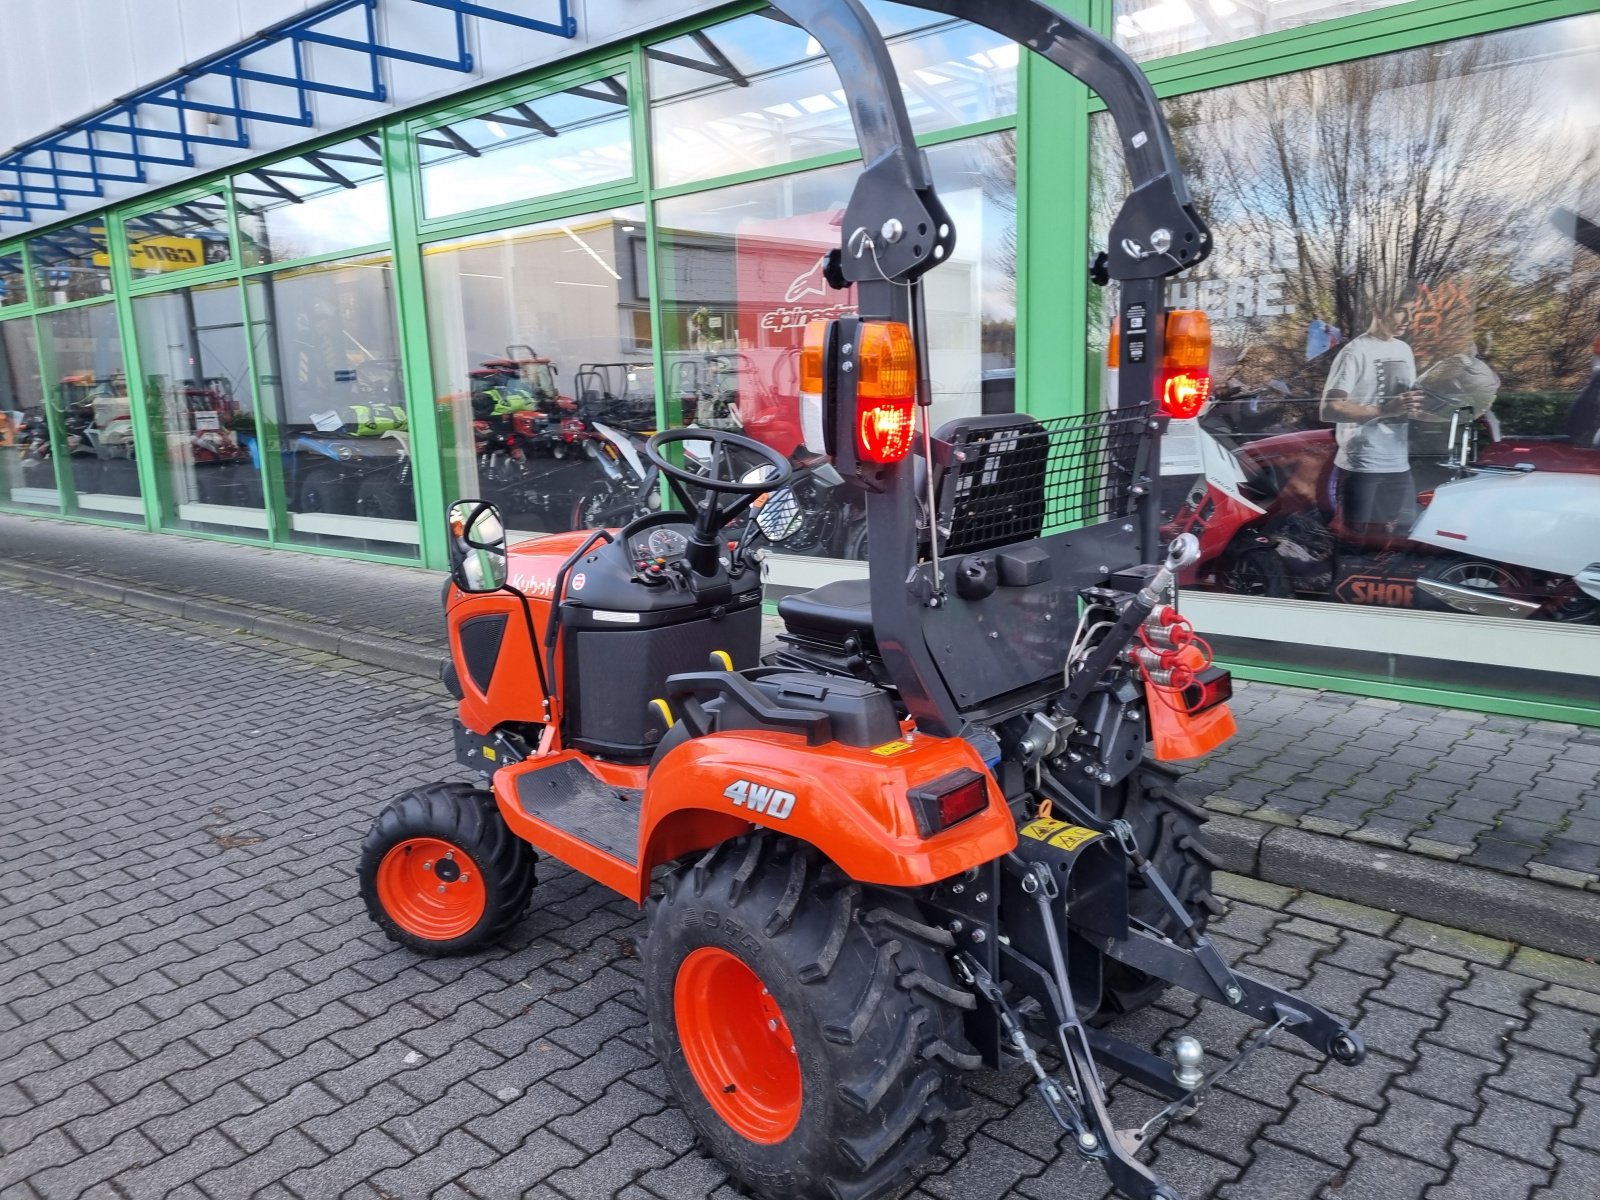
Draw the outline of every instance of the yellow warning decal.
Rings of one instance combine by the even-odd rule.
[[[1096,831],[1047,818],[1042,818],[1029,823],[1020,830],[1021,835],[1047,844],[1067,852],[1073,851],[1086,842],[1100,835]]]
[[[890,756],[912,749],[911,743],[901,740],[896,740],[872,748],[871,753],[880,756]]]
[[[488,746],[484,746],[481,751],[483,758],[493,761],[497,759],[497,751],[492,747]]]

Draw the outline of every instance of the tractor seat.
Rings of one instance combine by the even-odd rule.
[[[835,581],[807,591],[787,596],[777,602],[778,613],[790,631],[811,630],[839,635],[871,631],[870,584],[868,579],[848,579]]]

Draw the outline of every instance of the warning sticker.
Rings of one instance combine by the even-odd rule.
[[[1047,844],[1067,852],[1073,851],[1086,842],[1100,835],[1096,831],[1047,818],[1042,818],[1029,823],[1020,830],[1021,835]]]
[[[897,740],[872,748],[871,753],[880,756],[890,756],[912,749],[911,743],[901,740]]]

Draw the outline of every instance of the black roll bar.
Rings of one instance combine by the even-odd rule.
[[[1106,271],[1113,280],[1163,278],[1200,262],[1211,249],[1209,230],[1193,208],[1157,97],[1138,65],[1111,41],[1039,0],[905,0],[912,5],[985,27],[1030,49],[1090,87],[1103,99],[1115,124],[1132,188],[1111,228]],[[852,194],[844,222],[841,269],[846,280],[910,282],[949,254],[955,230],[937,197],[924,158],[915,141],[888,49],[877,27],[858,0],[771,0],[771,4],[813,35],[833,62],[843,84],[866,167]],[[885,236],[885,222],[898,221],[898,234]]]
[[[1211,251],[1211,234],[1191,203],[1158,99],[1136,63],[1111,41],[1039,0],[905,0],[911,4],[989,29],[1034,51],[1099,94],[1111,114],[1132,188],[1113,222],[1098,278],[1120,281],[1120,392],[1126,405],[1147,405],[1155,398],[1164,337],[1165,279],[1202,261]],[[858,317],[912,323],[919,352],[921,402],[929,403],[920,276],[950,256],[957,231],[936,193],[925,156],[917,146],[888,47],[860,0],[769,0],[770,4],[817,39],[841,78],[865,165],[845,210],[838,256],[830,256],[829,282],[856,285]],[[964,724],[957,702],[925,643],[922,610],[945,603],[942,595],[916,595],[910,582],[916,574],[918,507],[909,460],[877,469],[867,493],[871,552],[870,589],[874,631],[883,661],[919,727],[937,736],[956,736]],[[1165,419],[1152,416],[1132,468],[1140,562],[1159,560],[1159,436]],[[841,404],[855,395],[847,376],[839,381]]]

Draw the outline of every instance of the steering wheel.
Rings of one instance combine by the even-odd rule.
[[[695,513],[694,530],[688,561],[703,576],[715,573],[718,555],[717,533],[745,512],[758,496],[778,489],[789,480],[794,470],[786,457],[756,440],[724,430],[688,427],[657,432],[646,442],[645,455],[666,479],[673,493],[686,511]],[[709,448],[702,471],[692,471],[670,461],[663,452],[664,447],[690,441],[706,443]],[[737,477],[732,451],[742,451],[759,459],[763,465],[773,469],[761,479],[747,482]],[[689,488],[708,493],[703,501],[695,501]],[[733,503],[721,504],[717,498],[723,494],[738,497]]]

